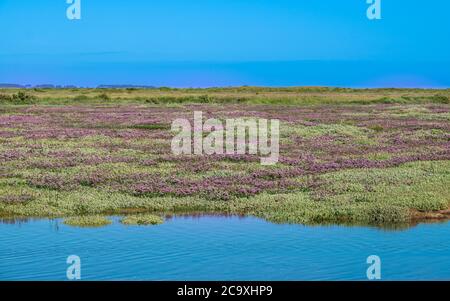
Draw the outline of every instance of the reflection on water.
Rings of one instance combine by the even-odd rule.
[[[82,279],[151,280],[321,280],[339,279],[350,280],[366,279],[366,260],[369,255],[379,255],[382,261],[382,279],[396,279],[400,280],[417,279],[450,280],[450,223],[421,224],[401,231],[389,231],[373,227],[345,226],[341,225],[311,226],[274,224],[253,217],[209,215],[198,214],[193,216],[168,216],[164,224],[150,227],[124,226],[114,216],[112,225],[95,229],[71,227],[63,224],[61,219],[2,219],[0,225],[0,280],[22,279],[65,280],[67,267],[66,260],[69,255],[79,255],[82,263]]]
[[[399,231],[406,230],[410,228],[415,227],[421,224],[445,224],[450,221],[447,219],[435,219],[431,220],[427,220],[415,221],[408,223],[399,223],[385,224],[387,223],[369,225],[365,224],[349,223],[342,222],[338,224],[334,223],[318,223],[314,225],[306,225],[309,226],[336,226],[359,227],[373,227],[384,230],[389,231]],[[229,214],[220,212],[214,213],[195,212],[191,212],[183,213],[178,212],[176,213],[168,213],[162,214],[166,221],[176,218],[198,219],[207,217],[230,218],[246,219],[249,216],[242,214]],[[39,220],[43,218],[32,218],[26,217],[16,218],[9,217],[7,218],[0,218],[0,224],[21,224],[36,220]],[[55,220],[57,224],[57,221],[63,219],[47,219],[50,220]],[[273,223],[282,224],[286,224],[284,223],[271,222]]]

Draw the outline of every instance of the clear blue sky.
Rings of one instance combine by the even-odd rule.
[[[279,85],[321,85],[358,87],[389,86],[450,87],[450,0],[382,0],[382,20],[371,21],[366,18],[366,0],[148,0],[81,0],[82,20],[71,21],[66,18],[66,0],[0,0],[0,83],[36,84],[44,83],[94,86],[100,84],[142,84],[168,86]]]

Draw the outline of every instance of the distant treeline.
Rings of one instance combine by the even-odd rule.
[[[0,83],[0,88],[5,88],[28,89],[68,89],[85,88],[80,86],[72,85],[57,85],[49,84],[31,85],[9,84]],[[138,85],[100,85],[95,88],[102,89],[124,89],[128,88],[145,89],[151,89],[155,88],[154,86]]]
[[[127,85],[123,84],[117,85],[99,85],[96,87],[84,87],[73,85],[56,85],[48,84],[32,85],[6,84],[0,83],[0,89],[33,89],[36,91],[40,90],[65,89],[81,89],[87,91],[91,91],[96,89],[111,90],[124,90],[128,91],[145,90],[153,90],[167,92],[227,92],[238,93],[242,92],[253,93],[276,92],[281,93],[285,92],[296,93],[304,93],[308,92],[313,93],[332,92],[336,93],[381,92],[394,92],[431,91],[450,91],[450,88],[444,89],[410,88],[393,88],[389,87],[383,88],[357,88],[337,87],[315,86],[297,86],[275,87],[253,86],[243,86],[213,87],[203,88],[193,87],[187,88],[161,87],[146,85]]]

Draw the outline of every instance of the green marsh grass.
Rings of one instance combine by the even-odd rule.
[[[155,225],[162,224],[164,221],[162,217],[156,215],[146,214],[141,214],[137,215],[128,215],[124,217],[121,219],[121,223],[125,225],[139,225],[137,226]]]
[[[112,223],[108,218],[101,216],[79,216],[75,217],[69,217],[64,219],[64,224],[71,226],[77,227],[88,228],[93,228],[106,226]]]
[[[159,195],[155,196],[139,195],[115,187],[127,184],[125,176],[144,174],[149,177],[165,177],[176,176],[178,180],[202,180],[212,177],[226,177],[241,176],[264,171],[258,162],[242,162],[226,159],[215,162],[203,170],[203,162],[197,162],[199,170],[189,171],[181,169],[189,167],[190,161],[171,161],[164,158],[165,150],[170,149],[170,142],[158,136],[147,138],[123,138],[114,135],[131,132],[146,135],[153,135],[170,130],[170,124],[156,119],[143,119],[139,124],[131,117],[128,123],[114,123],[107,119],[100,122],[84,122],[80,117],[96,109],[134,108],[137,113],[142,108],[152,111],[163,108],[173,110],[192,110],[192,103],[224,112],[230,105],[233,111],[245,104],[267,113],[274,109],[305,111],[315,108],[331,110],[322,116],[313,115],[296,122],[282,124],[281,131],[281,145],[288,147],[298,156],[302,150],[292,136],[310,144],[321,139],[328,143],[308,151],[318,158],[333,159],[334,154],[326,156],[331,148],[335,153],[347,147],[356,152],[341,155],[343,160],[361,158],[378,162],[393,159],[398,154],[374,147],[389,142],[390,136],[413,144],[422,141],[449,141],[446,126],[450,120],[448,109],[449,90],[389,89],[346,89],[314,87],[298,88],[237,87],[233,88],[190,89],[159,88],[155,89],[0,89],[0,115],[7,125],[11,116],[35,118],[46,109],[52,110],[81,109],[86,113],[77,112],[63,120],[66,130],[94,131],[88,135],[77,137],[31,139],[24,136],[27,131],[32,132],[36,127],[25,128],[22,123],[1,127],[0,154],[7,158],[0,167],[0,217],[69,217],[67,223],[82,225],[108,223],[103,216],[129,214],[124,220],[145,223],[146,217],[168,213],[218,213],[257,216],[274,222],[311,224],[332,223],[392,224],[409,222],[419,213],[438,212],[450,208],[450,161],[419,161],[386,168],[357,168],[323,172],[313,176],[300,176],[294,179],[298,183],[317,181],[310,187],[299,187],[286,192],[273,193],[266,191],[245,197],[233,196],[227,200],[210,200],[199,195],[187,196]],[[91,157],[125,158],[132,161],[90,163],[64,162],[68,166],[60,166],[61,158],[47,156],[54,150],[65,152],[77,152],[75,159]],[[35,184],[29,179],[38,179],[44,176],[60,180],[63,187]],[[407,120],[415,122],[408,131],[396,131],[398,126],[388,124],[392,120],[400,121],[400,129]],[[275,168],[281,172],[290,169],[289,163],[279,163]],[[333,112],[339,108],[357,108],[345,111],[336,117]],[[28,154],[25,159],[14,159],[15,152]],[[412,147],[404,155],[414,156],[418,150]],[[91,175],[105,176],[97,184]],[[384,120],[365,124],[380,115]],[[51,113],[56,120],[61,113]],[[50,123],[44,130],[53,130]],[[420,151],[428,152],[426,145]],[[429,128],[420,128],[425,123]]]

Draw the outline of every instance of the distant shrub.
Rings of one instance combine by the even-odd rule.
[[[211,96],[206,94],[207,95],[203,95],[199,97],[199,102],[204,103],[209,103],[213,102],[214,99]]]
[[[18,93],[14,94],[13,95],[13,99],[21,101],[25,101],[30,100],[35,98],[31,95],[24,93],[26,92],[19,91]]]
[[[370,126],[368,127],[376,132],[381,132],[385,129],[380,125],[372,125],[374,126]]]
[[[105,93],[102,93],[100,94],[96,97],[102,100],[109,100],[111,99],[109,95]]]
[[[447,96],[439,94],[435,94],[432,98],[433,102],[446,104],[450,104],[450,100],[449,96]]]
[[[159,87],[159,90],[162,91],[170,91],[173,89],[169,87]]]
[[[374,102],[377,102],[387,104],[392,104],[404,102],[405,101],[393,98],[388,97],[384,97],[380,99]]]
[[[7,102],[14,104],[28,104],[33,102],[36,98],[32,95],[26,93],[22,91],[18,91],[20,92],[11,95],[1,94],[0,95],[0,101]]]
[[[151,97],[146,99],[145,102],[155,104],[159,104],[164,103],[162,104],[173,103],[212,103],[216,101],[216,99],[209,95],[205,94],[206,95],[194,96],[169,96]]]
[[[4,94],[0,94],[0,101],[8,101],[12,100],[12,97],[9,95]]]
[[[76,101],[83,101],[91,99],[87,96],[85,95],[84,95],[78,95],[74,97],[73,100]]]

